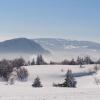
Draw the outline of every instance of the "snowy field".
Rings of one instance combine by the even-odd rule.
[[[63,65],[37,65],[35,66],[27,66],[26,68],[28,69],[29,73],[29,77],[27,82],[20,82],[16,81],[14,85],[7,85],[7,83],[5,82],[0,82],[0,100],[100,100],[100,89],[99,85],[96,85],[95,80],[95,78],[99,79],[100,75],[100,73],[98,70],[97,74],[88,75],[84,75],[87,73],[96,65],[84,65],[83,69],[76,65],[74,66],[67,65],[69,66]],[[65,75],[68,69],[71,69],[73,73],[73,75],[78,75],[75,78],[77,82],[77,87],[75,88],[67,88],[53,87],[52,84],[55,83],[62,83],[64,81]],[[43,87],[41,88],[33,88],[32,85],[33,82],[37,75],[38,76],[39,76],[41,80]]]

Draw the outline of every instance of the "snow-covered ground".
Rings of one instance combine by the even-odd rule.
[[[95,82],[95,78],[99,79],[100,75],[100,72],[97,72],[97,74],[90,75],[86,75],[84,74],[79,77],[79,76],[74,78],[77,80],[77,87],[75,88],[65,88],[53,87],[52,84],[54,83],[63,82],[65,77],[65,73],[66,73],[68,69],[71,69],[74,75],[80,75],[80,73],[86,73],[90,71],[96,65],[84,65],[83,69],[76,65],[75,66],[57,65],[37,65],[35,66],[26,66],[29,72],[29,78],[27,82],[20,82],[16,81],[14,85],[7,85],[6,82],[0,82],[0,100],[100,100],[100,91],[99,84],[98,86]],[[42,84],[45,87],[41,88],[34,88],[31,86],[33,82],[34,78],[36,78],[36,76],[39,76],[41,80]]]

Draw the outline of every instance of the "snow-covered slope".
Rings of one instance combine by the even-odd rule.
[[[35,77],[39,76],[42,82],[45,87],[52,87],[52,84],[56,82],[56,83],[61,82],[63,82],[65,77],[65,75],[68,69],[71,69],[73,73],[73,74],[76,78],[77,81],[80,81],[78,82],[77,83],[77,88],[85,87],[87,87],[85,88],[90,87],[90,84],[89,83],[91,83],[91,87],[96,87],[96,85],[94,81],[93,83],[94,79],[94,75],[96,74],[90,75],[86,74],[93,70],[95,65],[83,65],[83,69],[82,67],[81,69],[79,65],[37,65],[35,66],[26,67],[29,71],[30,75],[29,76],[29,81],[32,81]],[[87,83],[88,81],[88,84],[84,82],[85,80],[86,79]],[[63,73],[62,71],[63,69]],[[90,82],[89,81],[90,79]],[[84,83],[81,83],[82,82]]]
[[[77,88],[66,88],[52,87],[52,83],[54,82],[56,83],[60,82],[59,83],[64,81],[66,71],[69,69],[72,69],[73,73],[82,73],[89,72],[91,68],[92,70],[94,66],[95,65],[86,65],[82,68],[81,68],[78,66],[74,66],[56,65],[41,65],[37,66],[38,65],[34,66],[26,66],[29,72],[29,78],[27,82],[18,82],[18,81],[13,85],[6,85],[6,83],[4,82],[0,82],[0,90],[1,88],[0,95],[0,100],[100,100],[100,90],[99,86],[97,86],[94,79],[95,77],[99,77],[98,75],[100,74],[99,72],[96,74],[86,76],[84,75],[80,77],[76,77],[75,79],[77,80]],[[36,76],[39,76],[44,87],[42,88],[34,88],[31,86],[33,81]],[[63,70],[63,71],[60,70],[64,69]]]

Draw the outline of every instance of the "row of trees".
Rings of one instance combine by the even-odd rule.
[[[81,57],[80,58],[78,55],[77,60],[72,59],[71,61],[65,60],[61,62],[62,64],[75,65],[79,65],[90,64],[94,64],[99,62],[97,60],[96,62],[92,60],[89,56]]]
[[[53,65],[57,65],[55,64],[64,65],[78,65],[91,64],[100,64],[100,59],[96,61],[94,61],[89,57],[91,56],[80,57],[78,56],[76,60],[74,59],[70,60],[66,60],[66,59],[60,62],[49,61],[51,62],[49,63],[48,63],[45,61],[44,60],[42,56],[43,55],[39,55],[39,57],[38,55],[35,63],[34,57],[31,63],[29,64],[34,65],[46,65],[46,64],[50,65],[48,64]]]

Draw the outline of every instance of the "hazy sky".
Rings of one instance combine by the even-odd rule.
[[[44,37],[63,38],[69,39],[86,40],[100,42],[100,0],[0,0],[0,40],[3,40],[11,38],[19,37],[38,38]]]

